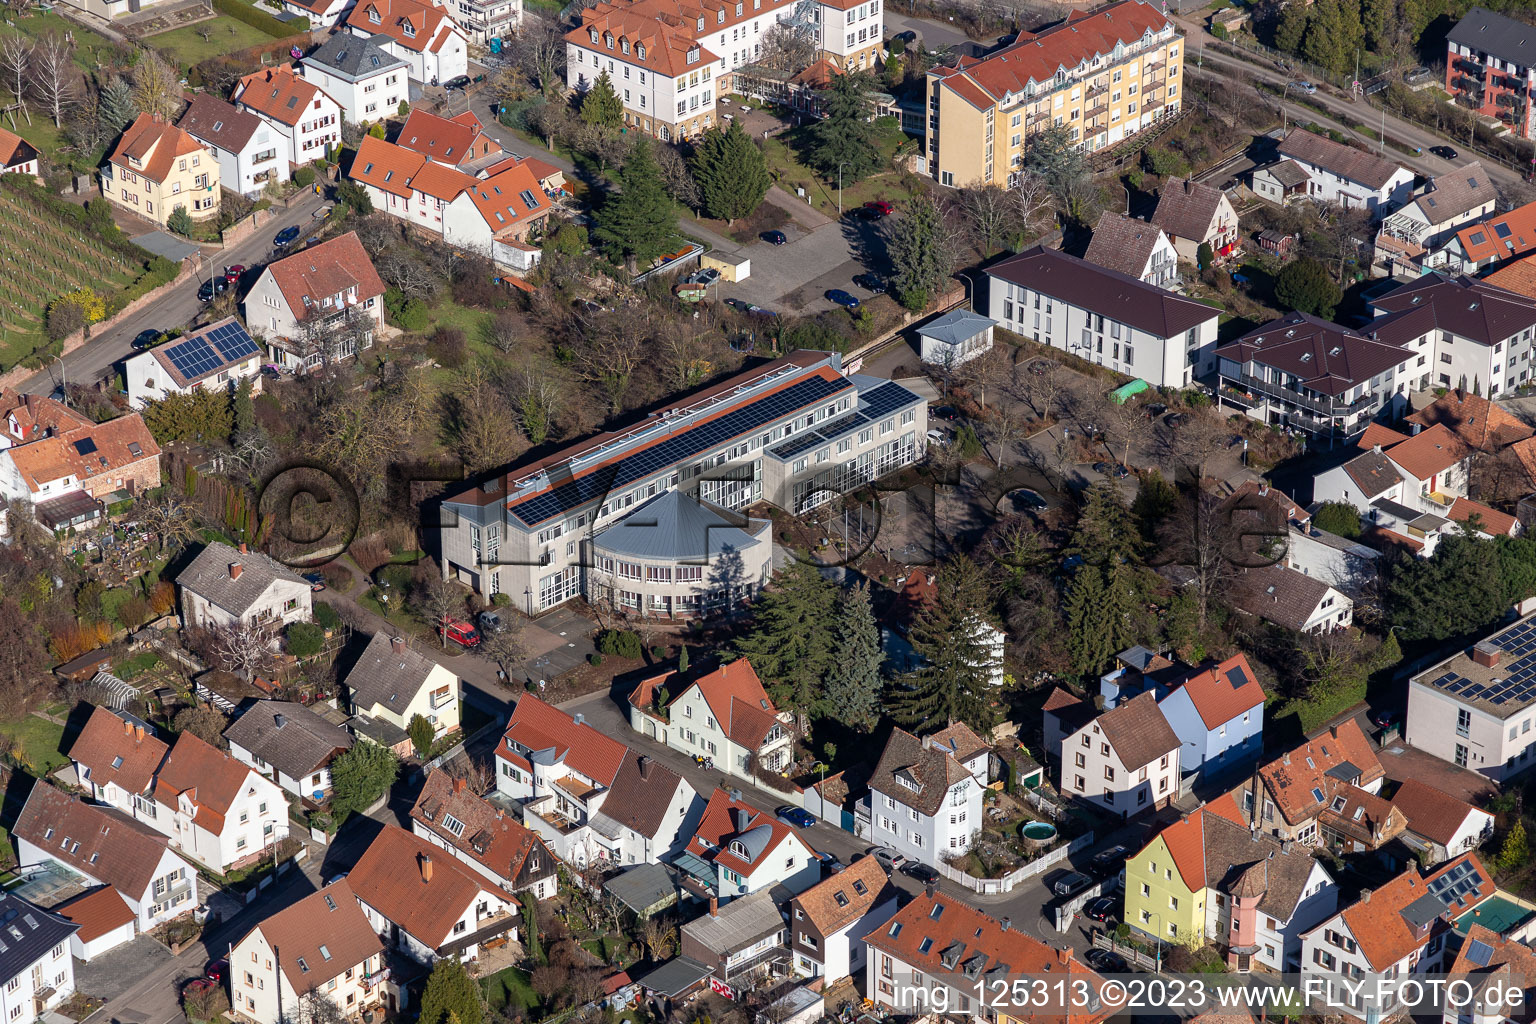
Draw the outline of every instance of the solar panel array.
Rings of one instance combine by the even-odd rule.
[[[1469,896],[1475,896],[1484,883],[1483,876],[1469,859],[1459,864],[1439,877],[1429,881],[1427,887],[1430,893],[1439,899],[1448,907],[1453,903],[1459,903]]]
[[[860,396],[858,409],[842,417],[825,423],[808,433],[771,449],[771,454],[783,460],[788,460],[806,451],[844,436],[913,402],[916,396],[898,383],[887,382]]]
[[[756,400],[720,417],[683,431],[659,443],[627,455],[611,465],[558,485],[529,501],[514,506],[509,510],[523,524],[532,525],[577,508],[611,491],[691,459],[807,406],[820,402],[844,389],[847,382],[814,376]]]
[[[229,322],[163,348],[164,355],[183,378],[189,381],[198,379],[216,370],[259,352],[259,346],[238,322]]]
[[[1467,944],[1466,956],[1469,961],[1481,967],[1487,967],[1491,961],[1494,950],[1491,946],[1481,941],[1474,939]]]
[[[1448,672],[1435,679],[1430,685],[1467,700],[1485,700],[1497,706],[1512,702],[1520,704],[1536,700],[1536,622],[1520,622],[1488,641],[1502,651],[1504,673],[1488,683],[1478,683],[1455,672]]]

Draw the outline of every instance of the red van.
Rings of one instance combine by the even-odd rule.
[[[477,630],[470,623],[452,619],[445,619],[439,630],[440,634],[466,648],[473,648],[481,645],[481,637]]]

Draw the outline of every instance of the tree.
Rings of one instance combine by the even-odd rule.
[[[75,103],[77,74],[72,57],[73,45],[63,37],[50,33],[37,40],[31,55],[29,74],[32,89],[49,111],[56,127],[62,127],[63,113]]]
[[[431,750],[435,736],[434,725],[424,716],[420,714],[414,714],[408,722],[406,731],[418,758],[424,761]]]
[[[857,728],[871,728],[879,718],[882,682],[881,669],[884,659],[867,584],[862,584],[845,593],[840,604],[834,646],[834,663],[827,677],[827,702],[829,716]]]
[[[1285,307],[1329,320],[1342,298],[1342,291],[1323,265],[1310,257],[1299,256],[1287,264],[1276,277],[1275,292],[1277,300]]]
[[[580,104],[580,118],[586,124],[601,128],[618,129],[623,124],[623,109],[622,102],[613,87],[607,71],[603,71],[582,98]]]
[[[993,674],[1000,670],[993,642],[995,628],[987,612],[993,602],[988,579],[978,565],[963,555],[943,564],[935,578],[933,593],[909,625],[906,639],[922,662],[919,667],[903,676],[887,697],[887,706],[895,719],[920,734],[960,720],[984,735],[995,725]]]
[[[871,110],[867,93],[870,87],[865,73],[847,73],[833,77],[830,88],[821,94],[824,117],[810,126],[806,162],[829,181],[840,176],[844,184],[857,183],[879,167],[879,145],[876,130],[870,120]]]
[[[1241,538],[1221,498],[1209,491],[1192,488],[1182,497],[1173,515],[1163,522],[1159,535],[1162,558],[1185,569],[1189,578],[1184,590],[1194,596],[1197,632],[1203,633],[1207,626],[1212,604],[1223,595],[1239,573],[1241,564],[1236,548]]]
[[[529,655],[524,641],[521,621],[517,619],[506,609],[502,614],[502,629],[483,634],[480,652],[497,663],[502,673],[510,677],[512,667]]]
[[[1079,145],[1072,140],[1070,127],[1064,125],[1050,125],[1033,137],[1025,159],[1024,172],[1039,177],[1067,214],[1080,219],[1084,204],[1092,189],[1092,180],[1085,157]]]
[[[210,641],[210,652],[225,670],[236,674],[249,683],[259,675],[266,674],[272,666],[276,652],[276,630],[267,622],[229,623],[212,629]]]
[[[1349,539],[1357,538],[1361,532],[1361,519],[1359,510],[1352,504],[1340,501],[1324,502],[1312,516],[1312,523],[1319,529]]]
[[[323,627],[315,623],[299,621],[289,624],[285,630],[285,640],[288,653],[294,657],[300,659],[312,657],[320,653],[324,646],[325,637]]]
[[[530,443],[536,445],[542,444],[548,439],[553,421],[564,408],[570,389],[569,375],[564,368],[536,356],[530,356],[512,368],[510,385],[511,399],[519,425]]]
[[[995,245],[1017,226],[1017,201],[1001,186],[994,184],[980,184],[961,189],[957,195],[959,206],[966,220],[981,243],[983,255],[988,257],[994,250]]]
[[[837,598],[836,587],[811,564],[795,560],[778,571],[753,604],[753,630],[736,641],[735,654],[750,658],[757,675],[769,681],[769,690],[777,701],[803,716],[820,715],[825,703],[824,680],[833,661]]]
[[[416,609],[431,626],[439,631],[442,647],[447,648],[447,632],[438,628],[463,611],[466,591],[460,584],[444,578],[430,561],[423,564],[423,568],[413,588],[412,595]]]
[[[254,406],[252,378],[243,376],[235,389],[231,404],[232,428],[232,440],[248,436],[257,429]]]
[[[167,219],[166,225],[169,230],[179,235],[190,236],[195,229],[195,224],[189,212],[184,204],[177,204]]]
[[[373,212],[373,208],[371,198],[364,187],[356,182],[344,181],[337,186],[336,191],[337,203],[359,217],[366,217]]]
[[[167,120],[173,119],[180,111],[183,103],[179,73],[152,49],[146,48],[140,51],[139,58],[132,71],[133,98],[140,112],[153,114]]]
[[[19,101],[24,96],[24,85],[31,62],[33,47],[31,40],[20,32],[13,32],[0,37],[0,69],[4,70],[8,78],[8,86],[14,98]]]
[[[534,84],[547,97],[554,97],[563,89],[565,80],[566,43],[560,26],[551,20],[530,14],[525,15],[523,23],[510,41],[508,57]]]
[[[1405,640],[1429,639],[1438,641],[1476,633],[1498,620],[1511,603],[1499,555],[1500,543],[1461,535],[1444,536],[1429,559],[1407,558],[1393,562],[1385,569],[1384,604],[1388,619]]]
[[[158,443],[163,444],[173,440],[226,441],[231,434],[233,421],[231,405],[226,395],[203,389],[190,392],[168,395],[164,398],[147,402],[142,412],[144,423]]]
[[[85,329],[87,325],[84,311],[78,303],[59,299],[50,304],[47,313],[46,326],[49,337],[55,341],[59,341]]]
[[[713,128],[705,134],[696,151],[692,169],[706,208],[711,216],[733,224],[735,220],[751,215],[763,201],[771,182],[762,153],[744,131],[739,120],[732,120],[727,129]]]
[[[1303,5],[1290,4],[1283,8],[1275,30],[1274,43],[1277,48],[1290,53],[1296,53],[1307,30],[1311,8]]]
[[[338,818],[365,811],[390,788],[398,774],[400,766],[398,758],[392,750],[376,743],[360,739],[352,747],[336,756],[331,765],[333,794],[332,799],[333,809]]]
[[[610,193],[596,212],[592,237],[615,258],[627,257],[641,265],[646,265],[671,249],[673,245],[675,220],[648,140],[640,140],[619,172],[619,193]]]
[[[222,749],[225,745],[222,733],[229,726],[229,719],[222,713],[207,705],[198,704],[184,709],[177,713],[171,723],[172,729],[178,733],[187,732],[214,747]]]
[[[1497,856],[1497,864],[1501,871],[1512,872],[1524,866],[1529,858],[1528,840],[1523,821],[1517,819],[1507,832]]]
[[[889,229],[887,250],[894,267],[892,286],[896,298],[909,309],[922,310],[942,289],[954,267],[953,236],[940,211],[930,196],[925,192],[904,203],[904,215],[893,220]]]
[[[704,198],[698,181],[690,169],[689,163],[674,145],[659,144],[652,149],[656,160],[665,190],[672,199],[693,211],[700,211],[704,205]]]
[[[1214,251],[1208,242],[1201,242],[1197,250],[1197,265],[1202,271],[1211,268],[1214,264]]]
[[[439,960],[434,965],[421,997],[419,1024],[449,1024],[450,1017],[456,1019],[459,1024],[482,1024],[485,1014],[480,986],[456,956]]]
[[[762,51],[759,60],[765,67],[785,72],[792,76],[804,71],[815,60],[817,49],[814,25],[801,25],[788,20],[775,20],[763,34]]]

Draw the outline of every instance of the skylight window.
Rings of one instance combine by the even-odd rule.
[[[933,939],[930,937],[925,937],[922,941],[919,947],[919,952],[925,954],[931,951],[933,944]]]
[[[862,880],[854,880],[853,887],[855,892],[861,896],[867,894],[867,887]]]
[[[834,899],[839,907],[844,907],[848,906],[850,902],[842,890],[839,890],[834,893]]]
[[[330,911],[335,911],[338,907],[328,892],[327,894],[323,894],[323,898],[327,906]]]
[[[888,936],[892,938],[898,937],[902,929],[902,922],[897,921],[893,923],[888,932]]]
[[[1324,795],[1321,789],[1314,787],[1311,792],[1314,800],[1320,802],[1324,799]]]
[[[944,909],[944,905],[936,901],[929,914],[930,918],[936,920],[942,916]]]
[[[308,973],[310,969],[306,961],[302,956],[296,959],[302,973]]]
[[[123,765],[123,758],[120,756],[115,756],[112,763],[112,769],[120,769]]]
[[[465,829],[465,824],[451,815],[445,813],[443,821],[443,826],[456,837],[462,837]]]
[[[325,961],[329,961],[333,958],[326,944],[321,944],[319,947],[319,951]]]

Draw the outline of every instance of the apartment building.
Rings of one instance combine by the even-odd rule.
[[[1375,318],[1366,328],[1372,336],[1429,357],[1432,386],[1459,388],[1492,396],[1531,381],[1533,334],[1536,330],[1536,300],[1469,277],[1449,277],[1431,272],[1370,302]]]
[[[456,0],[452,8],[455,20],[471,43],[483,46],[491,46],[511,35],[522,24],[524,12],[522,0]]]
[[[102,194],[109,201],[164,226],[177,207],[184,207],[193,219],[202,220],[215,216],[219,209],[221,176],[218,159],[191,134],[154,114],[143,113],[123,133],[101,169]]]
[[[960,187],[981,184],[1011,185],[1016,181],[1033,136],[1052,125],[1068,127],[1073,141],[1089,152],[1113,146],[1163,118],[1176,114],[1182,102],[1183,37],[1162,10],[1141,0],[1120,0],[1091,13],[1074,10],[1065,22],[1038,33],[1021,32],[1014,44],[978,60],[932,69],[927,74],[927,170],[942,185]]]
[[[1457,104],[1485,117],[1496,118],[1519,138],[1531,138],[1533,123],[1531,98],[1536,92],[1536,40],[1532,39],[1529,25],[1508,16],[1475,6],[1447,33],[1445,88]]]
[[[1218,310],[1058,250],[1036,247],[988,268],[987,314],[1005,329],[1160,387],[1184,388],[1196,377],[1214,370]]]
[[[842,372],[840,355],[803,350],[712,386],[623,428],[600,434],[544,457],[507,468],[442,501],[443,571],[483,594],[507,593],[529,614],[611,585],[620,606],[658,617],[685,617],[753,593],[767,577],[743,578],[741,566],[711,539],[712,508],[736,511],[763,500],[798,513],[917,461],[924,450],[927,406],[922,398],[893,381]],[[598,551],[609,528],[645,513],[646,502],[677,489],[700,509],[688,548],[598,564]]]
[[[387,51],[370,39],[339,31],[330,36],[316,49],[299,62],[302,74],[338,103],[347,121],[357,124],[365,124],[394,115],[402,102],[409,100],[408,78],[411,65],[405,60]]]
[[[756,779],[760,770],[778,772],[788,767],[793,747],[793,715],[777,710],[748,659],[743,657],[689,680],[672,673],[644,681],[630,696],[629,717],[631,728],[696,758],[705,757],[715,760],[719,769],[749,781]],[[659,703],[663,691],[671,696],[664,706]]]
[[[291,168],[295,168],[327,156],[331,148],[340,142],[341,106],[317,86],[300,75],[297,66],[283,66],[266,69],[243,77],[235,89],[234,101],[238,107],[255,115],[267,124],[280,140],[279,147]]]
[[[981,832],[983,808],[982,786],[956,755],[956,751],[936,735],[920,738],[897,727],[893,731],[869,781],[870,836],[877,844],[890,847],[907,858],[931,865],[941,863],[944,857],[968,851]]]
[[[416,0],[363,0],[346,17],[345,25],[353,35],[376,45],[409,65],[411,78],[425,85],[438,85],[468,72],[468,37],[449,14],[446,8]]]
[[[47,910],[12,893],[0,894],[0,916],[12,921],[7,933],[5,956],[0,962],[0,1017],[12,1024],[45,1019],[61,1004],[67,1002],[75,994],[76,986],[70,949],[81,927],[58,912]]]
[[[883,0],[612,0],[582,11],[582,24],[567,33],[567,86],[579,92],[588,88],[605,72],[623,104],[625,121],[635,130],[667,140],[695,137],[715,124],[715,99],[731,90],[731,75],[761,58],[764,35],[778,22],[789,22],[815,39],[820,56],[837,67],[852,70],[872,68],[883,45]]]

